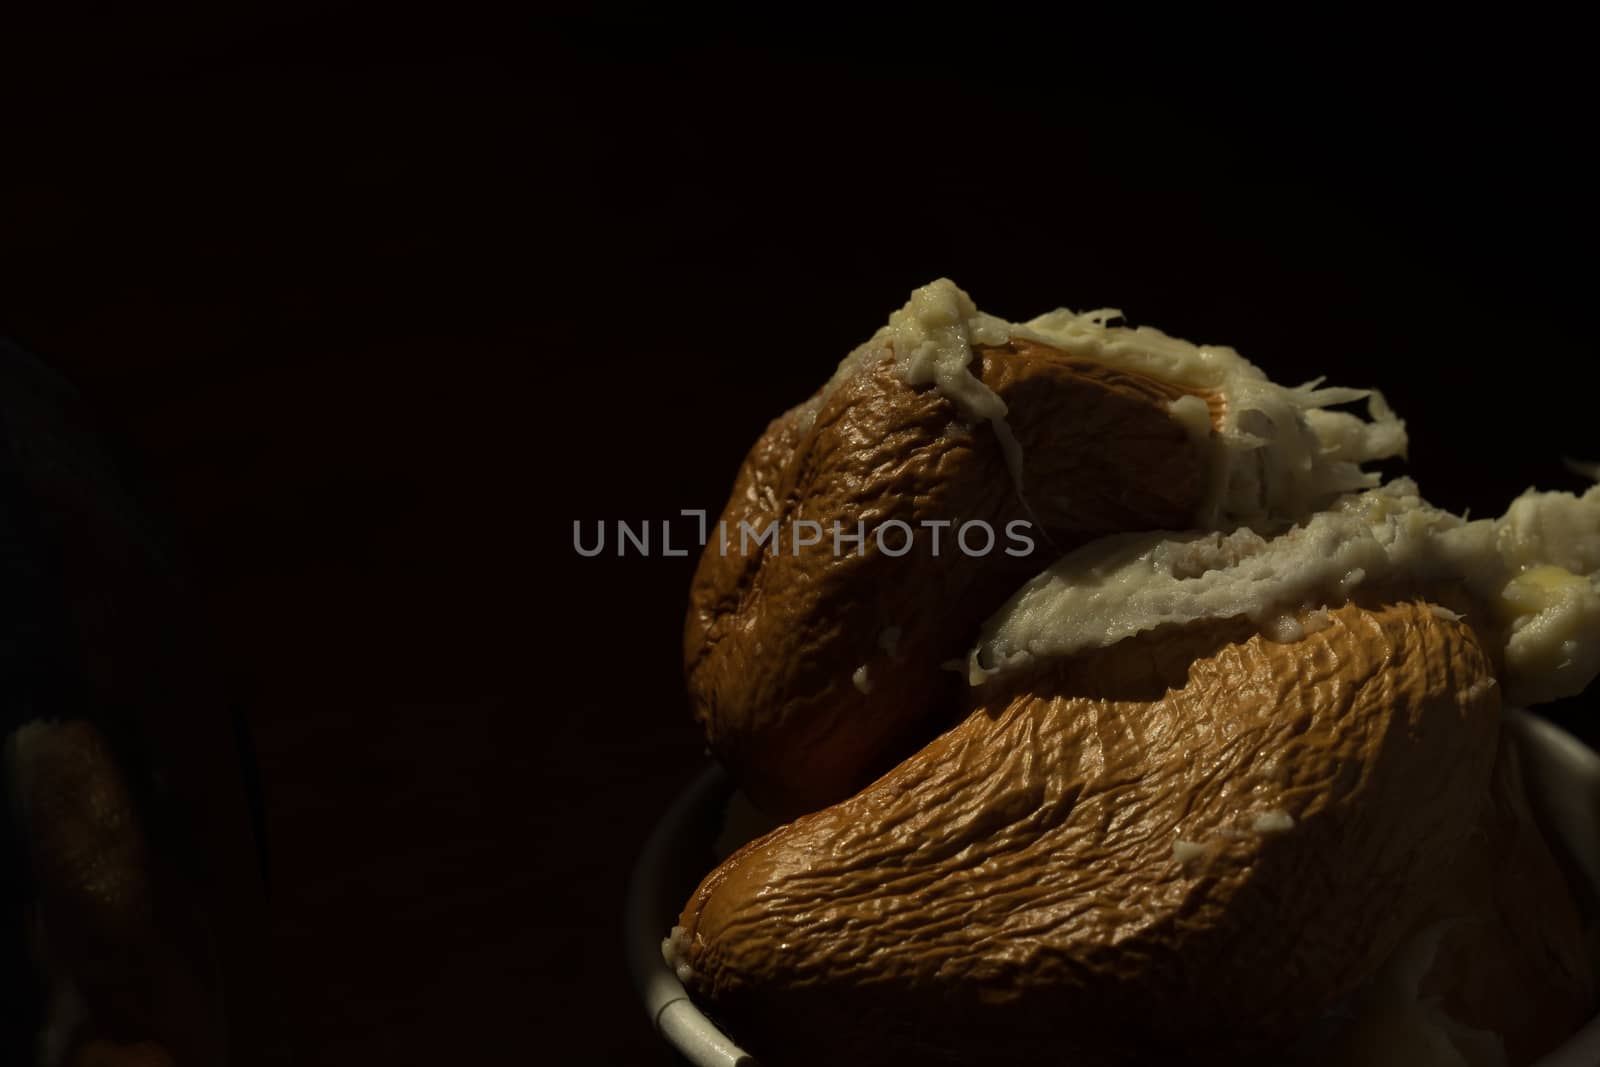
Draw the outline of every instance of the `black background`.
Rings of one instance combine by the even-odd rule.
[[[917,285],[947,274],[998,315],[1108,306],[1182,337],[1234,346],[1278,379],[1381,387],[1411,427],[1410,472],[1438,504],[1496,515],[1524,487],[1581,488],[1560,458],[1597,458],[1591,252],[1597,235],[1580,119],[1586,88],[1558,25],[1401,41],[1380,26],[1331,43],[1321,29],[1257,26],[1260,38],[1157,54],[1145,34],[1035,25],[989,31],[925,16],[916,26],[790,25],[777,34],[618,16],[546,23],[333,8],[310,14],[157,16],[25,27],[0,39],[8,79],[0,161],[0,329],[76,380],[176,533],[231,691],[248,711],[265,787],[276,969],[290,1036],[308,1062],[668,1062],[627,985],[619,927],[624,876],[651,823],[704,760],[678,676],[681,616],[692,560],[577,558],[572,521],[670,518],[682,508],[719,509],[742,454],[770,417],[803,397]],[[1562,716],[1595,738],[1579,708]]]

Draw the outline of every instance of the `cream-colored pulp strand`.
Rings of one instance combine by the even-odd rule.
[[[1321,386],[1321,379],[1293,387],[1278,385],[1230,347],[1193,344],[1153,328],[1117,325],[1121,312],[1058,310],[1018,324],[985,313],[952,281],[940,278],[914,291],[883,327],[842,361],[824,388],[797,412],[804,425],[840,384],[887,358],[908,385],[935,387],[967,420],[989,422],[1000,440],[1019,492],[1025,456],[1006,422],[1006,404],[972,372],[973,347],[1025,338],[1120,369],[1141,373],[1215,398],[1220,415],[1211,426],[1211,407],[1197,396],[1174,401],[1168,412],[1206,454],[1206,494],[1188,531],[1106,537],[1071,554],[1025,585],[985,626],[968,664],[974,684],[1037,659],[1109,644],[1163,624],[1245,616],[1282,641],[1305,634],[1307,612],[1345,602],[1360,584],[1400,578],[1459,581],[1498,610],[1507,641],[1508,697],[1528,704],[1578,692],[1600,669],[1600,496],[1528,492],[1500,520],[1469,522],[1427,504],[1408,479],[1386,485],[1363,464],[1406,453],[1405,426],[1376,391]],[[1368,417],[1333,408],[1365,399]]]
[[[1293,388],[1279,385],[1229,347],[1192,344],[1152,328],[1112,325],[1122,314],[1112,309],[1080,313],[1062,309],[1019,324],[980,311],[967,293],[945,278],[915,290],[909,299],[874,336],[844,359],[823,389],[797,412],[807,426],[826,398],[845,381],[884,358],[892,358],[902,379],[912,385],[931,385],[949,398],[966,419],[989,422],[1000,440],[1018,487],[1025,458],[1007,424],[1005,403],[972,373],[973,345],[999,345],[1023,337],[1113,367],[1133,371],[1218,397],[1222,414],[1214,433],[1202,434],[1200,401],[1174,404],[1170,413],[1207,451],[1207,492],[1192,525],[1200,529],[1220,529],[1300,518],[1344,492],[1377,486],[1378,474],[1363,471],[1360,464],[1406,452],[1405,427],[1375,391],[1320,387],[1320,380]],[[1367,399],[1370,419],[1327,408]]]
[[[1146,533],[1103,538],[1071,553],[1025,584],[984,626],[968,665],[973,685],[1044,658],[1105,646],[1166,624],[1183,625],[1209,619],[1248,617],[1270,630],[1283,615],[1343,603],[1363,584],[1402,580],[1458,583],[1499,613],[1493,632],[1504,632],[1507,698],[1518,703],[1541,702],[1579,693],[1600,670],[1600,486],[1579,497],[1564,493],[1526,493],[1499,519],[1467,521],[1424,502],[1409,479],[1398,479],[1378,489],[1349,495],[1275,537],[1242,526],[1230,532]]]

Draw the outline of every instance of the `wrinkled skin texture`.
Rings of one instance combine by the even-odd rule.
[[[992,426],[967,424],[939,391],[904,384],[887,350],[820,400],[813,423],[797,408],[771,424],[744,461],[722,518],[729,533],[728,551],[721,552],[714,526],[694,579],[685,635],[686,674],[692,705],[713,749],[759,807],[786,818],[845,798],[958,713],[961,679],[939,665],[964,655],[981,621],[1054,556],[1098,536],[1121,531],[1188,527],[1204,492],[1202,455],[1166,408],[1184,393],[1168,384],[1019,340],[1002,347],[978,347],[972,370],[1009,406],[1007,421],[1024,454],[1021,499]],[[938,556],[924,521],[987,522],[996,537],[994,550],[978,558],[960,552],[952,527],[941,530]],[[871,531],[893,519],[917,531],[913,549],[899,558],[879,552]],[[758,532],[777,520],[783,551],[741,550],[741,522]],[[1032,521],[1033,554],[1008,556],[1007,523]],[[832,537],[835,520],[848,535],[863,521],[868,536],[862,555],[846,540],[836,557]],[[800,520],[820,523],[822,540],[795,553],[792,531]],[[871,692],[861,692],[852,676],[865,665]],[[975,527],[968,544],[981,549],[982,533]],[[891,550],[903,534],[890,531]]]
[[[1496,755],[1500,706],[1490,661],[1473,630],[1411,601],[1332,611],[1333,624],[1292,644],[1272,644],[1239,621],[1160,631],[1039,667],[1033,674],[980,689],[970,716],[853,798],[784,826],[738,851],[703,881],[682,914],[691,993],[764,1063],[1101,1063],[1230,1061],[1288,1039],[1367,980],[1439,897],[1473,833]],[[1256,816],[1287,811],[1295,825],[1282,833],[1254,829]],[[1178,840],[1200,846],[1194,859],[1175,858]]]

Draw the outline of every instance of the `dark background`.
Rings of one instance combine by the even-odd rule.
[[[1581,488],[1561,457],[1600,459],[1592,308],[1595,211],[1577,114],[1585,89],[1555,26],[1468,43],[1361,33],[1323,58],[1307,31],[1159,57],[1143,38],[1057,29],[791,27],[770,35],[621,17],[538,23],[366,13],[336,5],[318,14],[194,16],[36,26],[0,38],[7,80],[0,160],[0,330],[76,380],[180,550],[228,692],[246,711],[261,773],[271,880],[270,940],[288,1033],[306,1063],[670,1063],[627,986],[619,922],[626,870],[654,820],[705,759],[680,689],[679,629],[692,560],[576,557],[572,521],[661,519],[686,508],[719,509],[743,452],[771,416],[805,396],[918,285],[946,274],[1003,317],[1109,305],[1184,338],[1231,344],[1278,379],[1381,386],[1411,427],[1410,471],[1438,504],[1494,515],[1523,487]]]

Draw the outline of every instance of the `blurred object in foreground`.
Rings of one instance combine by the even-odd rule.
[[[83,402],[71,388],[26,354],[0,341],[0,726],[6,736],[6,830],[0,875],[0,965],[11,988],[26,991],[0,1007],[0,1060],[7,1063],[245,1065],[276,1061],[277,1026],[266,948],[265,868],[247,733],[218,693],[205,645],[167,552],[90,429]]]

